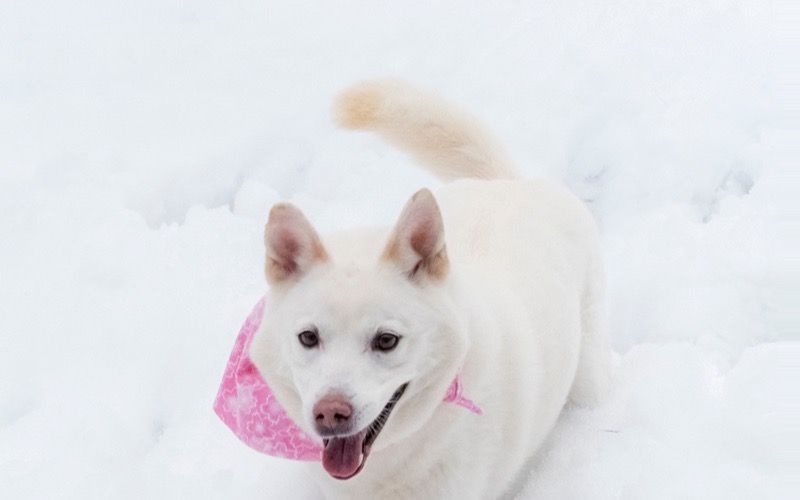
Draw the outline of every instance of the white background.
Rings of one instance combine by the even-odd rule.
[[[619,361],[614,391],[606,405],[594,410],[568,410],[544,450],[523,498],[788,498],[790,463],[800,445],[788,414],[798,378],[795,310],[788,306],[797,282],[790,265],[799,241],[788,232],[797,190],[781,152],[790,134],[778,68],[784,61],[782,6],[760,1],[606,2],[247,2],[110,1],[56,2],[4,0],[0,5],[0,489],[4,498],[318,498],[298,464],[261,456],[239,443],[210,410],[238,326],[263,292],[261,231],[270,205],[280,199],[297,203],[322,232],[358,225],[390,223],[413,191],[436,182],[373,136],[335,131],[330,122],[330,101],[337,90],[361,78],[396,75],[438,91],[479,115],[504,141],[526,175],[561,179],[588,202],[602,229],[609,281],[609,326]]]

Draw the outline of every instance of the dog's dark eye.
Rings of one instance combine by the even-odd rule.
[[[372,339],[372,349],[377,351],[381,351],[385,352],[393,350],[397,345],[400,339],[401,338],[397,335],[389,333],[379,333]]]
[[[317,332],[309,330],[301,332],[298,336],[300,343],[306,348],[312,348],[318,345],[319,339]]]

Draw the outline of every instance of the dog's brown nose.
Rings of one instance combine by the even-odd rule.
[[[313,409],[317,431],[323,436],[339,434],[349,432],[351,425],[350,418],[353,412],[353,408],[345,398],[341,395],[333,394],[324,397],[316,403]]]

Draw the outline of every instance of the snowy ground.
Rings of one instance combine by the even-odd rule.
[[[798,461],[797,335],[797,236],[789,237],[798,184],[784,153],[798,154],[781,101],[782,6],[761,2],[557,2],[280,2],[147,1],[47,2],[10,0],[0,6],[0,488],[4,498],[318,498],[295,464],[263,457],[239,443],[210,409],[238,325],[263,291],[261,229],[270,203],[287,198],[301,206],[321,230],[389,222],[413,190],[437,183],[373,137],[336,132],[329,123],[329,102],[336,89],[361,78],[396,74],[439,91],[477,113],[502,137],[526,174],[561,178],[589,202],[602,227],[609,278],[609,322],[619,360],[615,392],[601,409],[567,411],[542,455],[523,498],[790,498],[792,465]]]

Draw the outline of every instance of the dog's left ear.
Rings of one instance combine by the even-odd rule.
[[[327,261],[328,256],[317,233],[299,209],[288,203],[280,203],[273,206],[270,212],[264,235],[266,250],[266,273],[267,281],[272,285],[279,285],[296,281],[315,265]]]
[[[446,276],[449,269],[449,263],[446,252],[443,223],[440,210],[432,193],[427,189],[422,189],[413,195],[405,206],[382,254],[382,259],[395,265],[411,279],[417,281],[424,279],[441,280]]]

